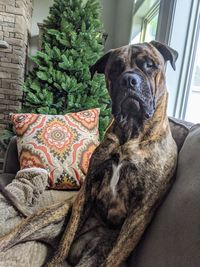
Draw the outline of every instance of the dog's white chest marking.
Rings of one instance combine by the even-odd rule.
[[[112,164],[113,172],[112,177],[110,183],[110,187],[112,191],[114,198],[116,195],[116,187],[118,183],[120,176],[120,170],[122,165],[121,163],[118,165]]]

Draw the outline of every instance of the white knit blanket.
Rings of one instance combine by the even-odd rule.
[[[41,169],[33,168],[35,169],[27,169],[18,172],[15,178],[6,188],[9,191],[25,206],[29,209],[29,208],[34,211],[39,207],[39,200],[41,195],[44,191],[47,185],[48,174],[45,170]],[[43,265],[50,251],[50,247],[49,247],[43,243],[36,241],[29,241],[31,242],[22,243],[15,246],[5,252],[0,252],[0,267],[38,267]],[[0,194],[0,236],[3,236],[20,223],[23,218],[9,202],[5,197]]]

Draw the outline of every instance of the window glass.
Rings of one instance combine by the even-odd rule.
[[[141,4],[139,5],[136,4],[136,9],[133,15],[132,31],[130,44],[131,42],[131,44],[135,43],[154,40],[156,38],[156,34],[158,22],[158,18],[159,12],[160,1],[153,0],[149,1],[145,0],[146,1],[137,1]]]
[[[198,37],[198,41],[195,58],[191,82],[189,93],[188,101],[186,107],[185,119],[187,120],[195,123],[200,122],[200,34]]]
[[[144,24],[145,30],[144,28],[145,33],[144,36],[143,41],[148,42],[152,40],[155,40],[156,36],[156,33],[158,21],[158,13],[157,13],[150,19],[152,20],[147,21],[145,26]]]

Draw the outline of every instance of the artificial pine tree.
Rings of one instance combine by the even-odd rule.
[[[44,22],[44,32],[42,42],[42,50],[37,52],[32,58],[35,64],[33,71],[28,76],[24,85],[23,111],[27,112],[47,114],[64,114],[70,112],[74,112],[91,108],[100,107],[101,111],[100,116],[100,135],[102,136],[110,118],[109,97],[105,86],[104,77],[97,75],[91,80],[89,68],[102,55],[103,47],[102,28],[100,18],[100,6],[98,0],[55,0],[53,5],[50,9],[50,14]]]

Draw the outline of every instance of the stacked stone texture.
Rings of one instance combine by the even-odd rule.
[[[15,112],[21,108],[22,91],[21,86],[24,80],[24,73],[25,69],[28,44],[28,36],[30,32],[32,9],[32,0],[0,0],[0,40],[4,40],[9,44],[9,48],[0,48],[0,133],[4,130],[9,121],[9,112]]]

